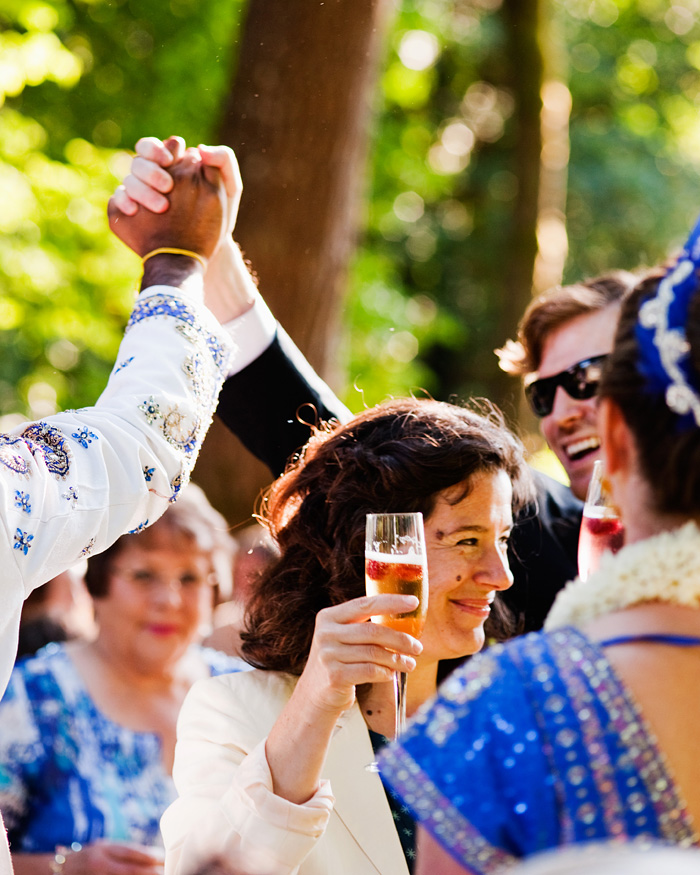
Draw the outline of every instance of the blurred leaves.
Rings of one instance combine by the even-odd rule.
[[[440,397],[491,394],[497,364],[491,348],[506,341],[505,336],[488,343],[508,302],[503,280],[508,254],[504,246],[518,183],[513,157],[519,145],[513,128],[509,60],[505,55],[504,2],[439,2],[435,0],[404,0],[389,49],[371,171],[371,194],[364,241],[353,271],[350,317],[350,381],[363,385],[366,400],[378,400],[385,392],[402,393],[418,385]],[[700,119],[700,6],[692,0],[669,4],[660,0],[550,0],[542,9],[552,28],[542,51],[569,64],[559,71],[572,93],[567,216],[569,252],[564,281],[571,281],[619,267],[632,268],[661,260],[683,237],[699,209]],[[403,324],[406,301],[431,301],[432,319],[417,333],[419,352],[407,364],[391,354],[388,331]],[[377,321],[373,281],[392,304],[381,331],[365,341]],[[356,408],[361,402],[351,387],[346,401]]]
[[[119,148],[130,148],[141,135],[180,133],[193,142],[210,142],[227,78],[240,3],[220,0],[188,0],[123,2],[115,0],[25,2],[21,0],[0,0],[0,95],[6,103],[0,110],[0,189],[4,206],[0,220],[0,416],[41,417],[56,409],[93,403],[105,385],[132,302],[140,271],[139,260],[108,232],[106,202],[129,168],[129,156]]]
[[[125,152],[142,135],[180,133],[190,142],[211,142],[235,59],[236,36],[244,18],[244,0],[0,0],[0,192],[0,319],[1,345],[0,414],[42,415],[54,408],[92,403],[107,378],[138,277],[138,261],[109,236],[105,216],[106,200],[127,167]],[[518,75],[517,60],[509,57],[505,10],[519,0],[403,0],[396,18],[377,95],[376,118],[361,241],[352,267],[343,348],[348,378],[347,402],[355,409],[391,394],[426,391],[440,397],[492,394],[501,313],[510,305],[503,279],[509,256],[505,243],[519,186],[512,78]],[[700,6],[693,0],[548,0],[544,14],[552,26],[542,51],[568,65],[558,71],[572,93],[567,215],[569,248],[565,280],[659,260],[680,241],[698,209],[700,146]]]

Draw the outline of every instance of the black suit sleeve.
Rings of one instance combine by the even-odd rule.
[[[518,516],[510,542],[509,559],[514,578],[514,585],[502,594],[502,598],[523,623],[525,632],[540,629],[558,591],[577,574],[577,551],[583,504],[571,492],[569,488],[535,470],[536,502],[528,506]]]
[[[276,477],[282,472],[289,458],[305,444],[311,435],[311,426],[332,419],[347,421],[351,414],[330,389],[318,376],[283,329],[278,326],[276,337],[266,351],[242,371],[226,380],[220,393],[217,414],[221,420],[257,458],[264,462]]]

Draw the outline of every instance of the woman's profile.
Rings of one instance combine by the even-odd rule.
[[[529,478],[520,443],[497,417],[430,400],[403,399],[386,402],[312,438],[303,454],[271,488],[264,514],[281,555],[252,588],[243,635],[243,655],[258,670],[198,683],[187,697],[179,719],[174,775],[179,797],[162,818],[167,872],[185,875],[216,854],[244,875],[298,872],[302,875],[408,873],[414,858],[413,823],[384,791],[378,776],[366,768],[394,727],[393,671],[408,671],[408,714],[436,692],[440,664],[478,651],[485,641],[484,622],[493,620],[498,594],[512,584],[506,553],[514,512],[529,495]],[[373,615],[405,612],[417,607],[415,596],[387,595],[365,596],[364,556],[366,515],[370,512],[423,512],[425,522],[430,598],[422,640],[367,620]]]
[[[617,555],[606,554],[599,569],[585,581],[573,580],[559,595],[545,623],[545,630],[492,649],[452,675],[433,704],[418,714],[401,743],[387,752],[381,767],[385,779],[427,829],[418,871],[491,873],[548,848],[605,839],[628,840],[643,837],[686,847],[700,847],[700,760],[697,755],[697,726],[700,721],[700,528],[700,299],[698,278],[700,227],[698,222],[677,264],[669,272],[645,278],[623,305],[613,351],[607,362],[600,387],[599,418],[604,469],[625,526],[626,545]]]

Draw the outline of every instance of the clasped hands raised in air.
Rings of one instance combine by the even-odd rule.
[[[115,234],[141,257],[158,246],[174,246],[196,252],[208,260],[205,279],[205,302],[221,323],[229,322],[249,309],[255,301],[256,285],[232,236],[236,221],[242,190],[240,171],[233,151],[226,146],[187,148],[181,137],[171,137],[164,142],[151,137],[139,140],[129,174],[115,192],[109,203],[110,225]],[[156,242],[154,236],[147,232],[152,225],[161,230],[160,241],[166,237],[180,242]]]
[[[141,181],[132,172],[116,190],[109,203],[110,226],[114,233],[140,256],[163,244],[190,250],[209,260],[232,233],[236,220],[242,187],[238,166],[233,151],[226,146],[185,149],[182,139],[170,138],[171,151],[158,141],[147,139],[139,141],[138,147],[154,154],[157,147],[161,163],[169,155],[169,171],[163,170],[154,163],[138,157],[134,159],[132,170],[142,172],[154,188]],[[157,193],[156,186],[168,193],[168,199]],[[141,210],[140,203],[147,209]]]

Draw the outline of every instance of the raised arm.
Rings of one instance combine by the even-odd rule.
[[[189,875],[213,855],[220,855],[247,875],[293,875],[324,833],[334,801],[329,781],[324,779],[325,762],[341,717],[354,703],[356,685],[380,683],[386,687],[388,702],[392,700],[391,681],[394,669],[412,671],[422,645],[409,635],[365,620],[374,614],[410,611],[418,603],[414,596],[382,595],[355,599],[319,612],[308,661],[296,685],[288,675],[275,672],[247,672],[196,684],[187,696],[178,723],[178,740],[173,774],[179,797],[164,814],[161,824],[166,850],[166,875]],[[357,708],[352,716],[364,725]],[[343,748],[345,756],[356,751]]]
[[[310,425],[334,419],[343,422],[350,418],[350,412],[316,373],[288,335],[276,322],[261,297],[240,251],[233,239],[228,239],[208,267],[205,279],[205,289],[226,298],[229,303],[229,329],[234,340],[234,358],[221,395],[217,412],[222,421],[250,451],[265,463],[275,475],[281,473],[290,457],[307,442],[311,433]],[[118,208],[127,214],[140,206],[160,212],[168,209],[167,196],[172,185],[169,169],[184,153],[184,143],[180,138],[172,137],[164,143],[154,138],[139,140],[131,171],[115,198]],[[205,162],[217,160],[213,150],[201,154]]]
[[[142,292],[138,297],[106,389],[94,407],[60,413],[39,422],[27,423],[0,437],[0,552],[4,567],[2,583],[3,610],[0,614],[0,692],[4,691],[14,658],[21,605],[28,592],[91,553],[104,549],[126,531],[137,530],[158,518],[188,479],[213,413],[230,354],[231,340],[203,304],[203,267],[195,257],[163,254],[147,261]],[[165,246],[192,250],[205,259],[215,253],[227,228],[226,194],[216,175],[194,162],[184,166],[173,190],[171,216],[150,214],[120,219],[120,232],[141,240],[142,253]],[[194,236],[189,226],[193,209],[200,220]]]

